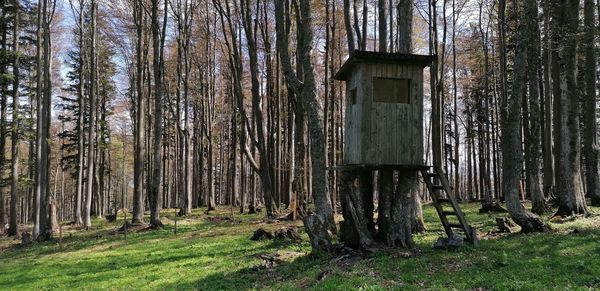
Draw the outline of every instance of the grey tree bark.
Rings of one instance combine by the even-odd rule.
[[[74,209],[74,221],[76,225],[83,225],[82,210],[82,205],[84,181],[85,153],[85,147],[84,114],[85,110],[84,89],[85,80],[86,76],[85,72],[86,68],[85,64],[84,51],[85,47],[84,43],[85,39],[84,34],[84,0],[79,0],[78,30],[79,34],[79,70],[78,103],[80,113],[78,117],[78,162],[77,185]],[[70,2],[73,11],[76,11],[71,1]]]
[[[14,2],[15,15],[13,27],[13,35],[14,39],[13,50],[14,54],[13,69],[13,104],[11,142],[11,196],[9,228],[7,232],[10,237],[18,234],[18,225],[17,208],[19,188],[19,149],[20,139],[19,135],[20,119],[20,97],[19,93],[20,83],[20,59],[19,50],[20,30],[20,15],[21,5],[19,0],[15,0]]]
[[[584,119],[584,145],[586,184],[587,195],[591,198],[592,205],[596,206],[600,206],[600,175],[598,162],[600,162],[600,146],[598,142],[597,123],[596,119],[597,99],[596,89],[597,79],[597,64],[595,46],[595,37],[596,23],[594,9],[594,0],[584,0],[584,28],[585,72],[585,84]]]
[[[162,145],[163,99],[163,61],[164,37],[166,22],[167,9],[164,10],[165,16],[163,23],[162,33],[159,22],[159,0],[152,0],[151,5],[151,25],[152,33],[153,55],[154,96],[154,115],[152,152],[153,162],[153,167],[151,183],[149,188],[150,220],[150,226],[154,228],[159,228],[163,226],[160,217],[160,211],[162,207],[161,186],[162,175],[161,154]]]
[[[398,182],[398,187],[395,195],[408,195],[403,198],[398,198],[404,201],[409,201],[410,205],[403,205],[402,207],[406,210],[411,211],[411,215],[409,216],[411,220],[410,224],[414,233],[421,233],[426,230],[423,218],[421,199],[417,191],[418,183],[417,184],[418,175],[405,172],[400,172],[401,176],[405,174],[408,176],[400,178]],[[399,47],[398,52],[401,53],[408,54],[412,53],[413,45],[412,39],[413,31],[413,16],[414,4],[412,0],[400,0],[398,7],[398,23]],[[411,179],[415,179],[415,181],[411,181]]]
[[[343,0],[343,4],[344,24],[347,37],[348,52],[352,52],[355,48],[355,43],[350,14],[350,0]]]
[[[378,30],[379,44],[379,51],[382,52],[386,52],[387,48],[387,31],[386,8],[386,0],[378,0],[378,15],[379,17],[378,22],[378,26],[379,32]]]
[[[5,153],[6,139],[6,121],[8,100],[8,94],[2,94],[0,97],[0,169],[3,169],[6,161]],[[8,34],[8,19],[6,5],[6,1],[2,1],[0,4],[1,12],[0,20],[1,24],[0,28],[2,31],[0,36],[1,40],[0,41],[3,51],[8,51],[8,40],[7,42]],[[4,234],[5,230],[6,220],[4,191],[0,191],[0,234]],[[8,73],[6,64],[2,64],[0,68],[0,74],[4,75]],[[0,88],[3,92],[7,90],[6,85],[2,84]],[[0,170],[0,176],[2,176],[2,170]]]
[[[86,228],[91,227],[91,210],[94,187],[94,171],[95,157],[94,153],[95,149],[96,119],[96,97],[97,86],[96,47],[96,17],[97,5],[96,0],[91,0],[90,7],[90,19],[91,17],[90,26],[91,35],[90,50],[90,67],[89,99],[90,111],[88,131],[87,181],[86,188],[86,194],[83,215],[84,224]]]
[[[577,81],[576,76],[577,60],[576,55],[578,40],[578,26],[579,0],[554,0],[553,5],[554,17],[557,23],[554,27],[553,34],[554,43],[558,45],[557,67],[553,69],[558,70],[558,78],[552,81],[559,84],[555,96],[555,136],[554,135],[556,150],[555,159],[556,165],[556,191],[559,202],[559,207],[556,215],[588,214],[588,209],[586,205],[581,177],[580,160],[579,97],[577,93]]]
[[[327,189],[325,156],[323,122],[320,112],[321,107],[316,98],[316,92],[313,68],[310,54],[313,37],[312,33],[311,6],[309,1],[300,1],[300,15],[301,23],[297,24],[303,43],[299,52],[301,61],[298,65],[302,67],[302,79],[297,76],[292,68],[289,50],[288,37],[284,30],[284,10],[281,1],[274,1],[275,5],[277,40],[277,50],[280,56],[283,74],[290,87],[301,100],[307,113],[309,136],[311,141],[310,154],[312,169],[312,184],[316,210],[316,215],[325,229],[335,232],[335,224],[330,200]],[[313,249],[328,249],[330,245],[321,246],[313,239]],[[305,218],[305,224],[309,226],[315,224],[308,224],[313,218]]]
[[[143,204],[145,162],[146,152],[146,137],[145,133],[146,127],[146,115],[145,111],[146,106],[143,85],[143,61],[142,57],[143,51],[143,29],[144,25],[143,14],[143,9],[139,0],[134,0],[133,10],[135,27],[136,27],[136,47],[135,51],[136,59],[135,88],[136,86],[135,119],[134,164],[134,184],[132,218],[132,224],[139,224],[143,222],[144,202]]]
[[[552,63],[552,41],[550,35],[550,14],[551,14],[549,1],[545,1],[543,6],[544,20],[544,33],[545,43],[543,53],[544,58],[543,63],[543,78],[544,82],[543,101],[543,119],[544,123],[543,142],[543,188],[544,197],[548,198],[553,195],[554,189],[554,170],[553,141],[552,137],[553,127],[552,121],[553,116],[552,109],[553,100],[551,84],[551,71],[550,67]]]
[[[521,6],[520,12],[521,12],[519,24],[516,33],[516,47],[514,59],[514,73],[512,93],[502,100],[501,108],[501,127],[502,131],[501,148],[503,153],[502,166],[503,183],[508,211],[515,222],[522,227],[522,232],[529,232],[546,231],[547,229],[543,221],[536,215],[526,210],[521,203],[519,192],[520,184],[520,176],[523,160],[523,151],[521,145],[521,124],[522,100],[525,90],[525,83],[527,60],[527,42],[531,34],[532,29],[524,19],[531,16],[524,13]],[[505,5],[505,1],[501,0],[499,5],[500,13],[504,13]],[[521,1],[518,5],[522,5]]]
[[[542,187],[540,172],[541,134],[541,127],[539,83],[539,73],[540,61],[539,57],[540,47],[539,41],[540,33],[538,23],[538,8],[537,1],[526,0],[524,4],[527,32],[529,33],[527,45],[527,74],[529,98],[528,97],[529,117],[529,140],[525,140],[526,150],[526,168],[529,191],[532,201],[532,212],[540,215],[547,211],[546,203]]]
[[[34,204],[34,224],[32,232],[32,238],[36,240],[43,237],[46,233],[47,219],[47,209],[48,169],[47,165],[48,161],[48,144],[46,130],[46,117],[49,110],[44,90],[45,85],[45,70],[42,70],[46,60],[45,41],[45,24],[47,9],[47,0],[40,0],[38,5],[37,26],[36,33],[37,37],[36,52],[37,65],[36,74],[36,110],[37,114],[36,129],[36,150]]]

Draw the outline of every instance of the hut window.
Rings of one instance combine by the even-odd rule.
[[[349,102],[351,105],[355,105],[357,102],[357,90],[358,89],[354,88],[350,90]]]
[[[403,103],[407,104],[410,103],[410,79],[387,78],[373,77],[373,98],[374,102],[391,103]]]

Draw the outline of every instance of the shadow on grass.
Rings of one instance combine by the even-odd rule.
[[[160,285],[159,289],[258,289],[305,288],[326,289],[331,287],[350,288],[359,288],[371,285],[386,288],[408,287],[422,289],[454,288],[463,289],[480,288],[489,289],[543,289],[548,287],[561,289],[582,288],[591,288],[595,289],[600,287],[600,246],[597,241],[600,230],[591,230],[581,234],[540,234],[516,235],[483,242],[480,247],[446,251],[433,250],[429,247],[422,250],[420,254],[407,258],[398,258],[396,250],[388,250],[375,254],[372,259],[363,260],[353,267],[343,271],[326,256],[302,256],[271,269],[255,266],[232,271],[224,271],[194,280]]]
[[[157,289],[166,290],[228,290],[269,289],[274,288],[278,289],[278,286],[291,281],[298,282],[294,285],[285,288],[300,288],[304,289],[310,287],[312,281],[317,281],[318,275],[331,258],[325,255],[318,255],[306,254],[298,257],[290,261],[286,261],[272,268],[265,267],[265,265],[258,260],[254,266],[241,268],[234,270],[215,273],[201,278],[178,282],[171,282],[159,285]],[[257,253],[276,250],[285,250],[289,243],[273,242],[271,244],[256,249]]]

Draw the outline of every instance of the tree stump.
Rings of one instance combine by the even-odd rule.
[[[274,235],[270,232],[261,228],[260,228],[255,231],[250,239],[254,241],[262,240],[267,239],[273,239],[274,237]]]
[[[370,224],[374,230],[374,225],[372,217],[373,213],[372,201],[372,194],[366,197],[371,197],[369,202],[364,201],[362,194],[367,191],[366,187],[361,188],[359,184],[359,180],[357,176],[357,172],[349,171],[342,171],[341,176],[342,187],[341,188],[342,195],[341,196],[342,209],[344,220],[341,224],[341,235],[340,240],[344,242],[347,246],[354,248],[361,248],[368,249],[374,245],[373,235],[370,229]],[[365,213],[367,209],[371,210],[369,214]],[[367,180],[365,176],[362,180]]]
[[[398,185],[394,192],[394,183],[393,171],[381,171],[380,180],[379,221],[378,219],[379,229],[378,237],[391,247],[399,246],[402,247],[413,247],[412,234],[412,224],[413,216],[412,206],[416,176],[416,171],[403,171],[399,173],[398,180]]]
[[[276,240],[283,240],[296,242],[301,240],[301,238],[296,227],[292,226],[293,227],[283,227],[279,229],[275,232],[274,236]]]

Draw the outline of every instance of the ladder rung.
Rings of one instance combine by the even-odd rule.
[[[432,185],[432,189],[437,190],[444,190],[444,187],[441,185]]]
[[[439,203],[449,203],[451,202],[450,199],[444,198],[438,198],[437,201]]]
[[[456,215],[458,214],[454,211],[443,211],[443,214],[446,215]]]
[[[452,228],[459,228],[463,229],[463,226],[461,224],[453,223],[449,223],[448,226]]]

